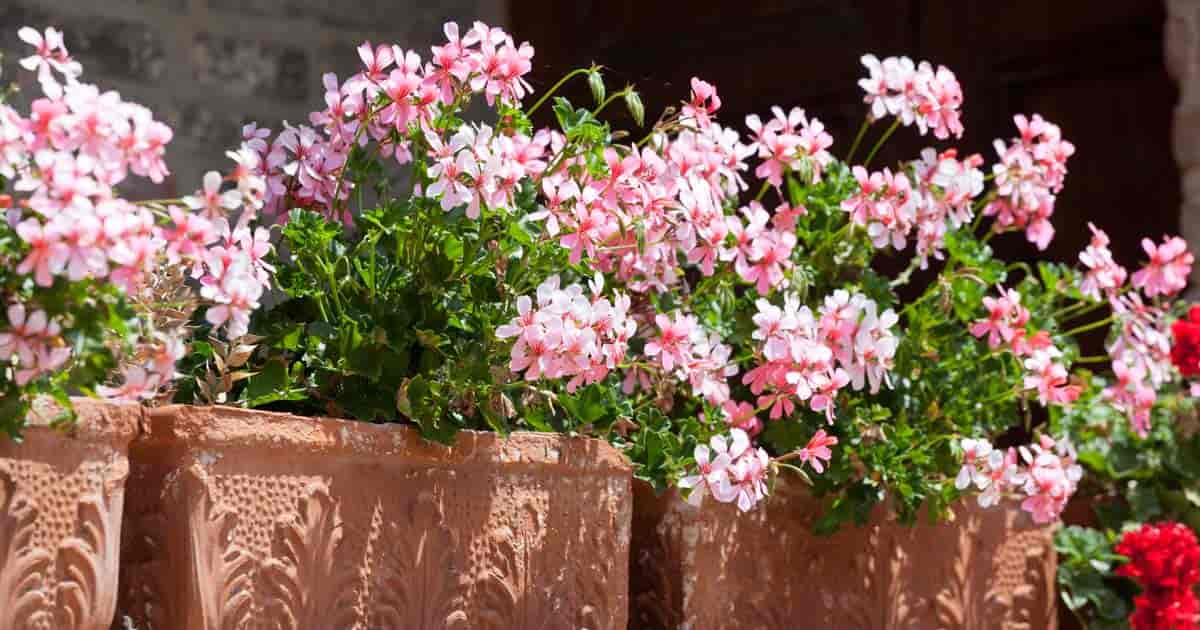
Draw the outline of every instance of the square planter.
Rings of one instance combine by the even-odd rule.
[[[71,429],[52,429],[45,425],[59,410],[38,401],[20,443],[0,436],[0,629],[13,630],[52,628],[56,630],[107,630],[112,622],[117,598],[118,559],[125,483],[129,468],[126,450],[138,427],[141,410],[137,405],[106,403],[83,399],[75,401],[79,421]]]
[[[121,613],[132,618],[139,630],[296,629],[583,628],[609,630],[627,626],[628,552],[631,512],[630,469],[622,455],[602,440],[517,432],[506,439],[491,433],[461,432],[451,448],[426,442],[411,428],[215,407],[174,406],[148,411],[144,434],[131,448],[132,467],[121,585]]]
[[[802,627],[855,630],[1052,630],[1055,626],[1055,556],[1052,542],[1053,526],[1036,526],[1017,507],[978,508],[972,500],[954,507],[954,522],[922,522],[911,528],[895,522],[883,509],[864,527],[845,526],[832,537],[818,537],[810,529],[819,504],[802,488],[780,482],[774,495],[755,510],[741,515],[733,506],[707,502],[699,510],[683,502],[673,491],[657,497],[647,484],[635,484],[634,536],[631,551],[631,625],[633,629],[747,630]]]

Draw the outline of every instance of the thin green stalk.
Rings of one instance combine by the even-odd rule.
[[[1112,314],[1104,319],[1080,326],[1063,333],[1064,336],[1071,336],[1086,332],[1109,325],[1114,319]]]
[[[1083,301],[1079,301],[1051,313],[1050,318],[1057,320],[1063,317],[1067,319],[1082,316],[1106,304],[1102,302],[1095,303]]]
[[[527,112],[527,116],[532,116],[542,104],[569,80],[578,75],[592,71],[592,68],[579,68],[567,74],[555,84],[544,94],[534,104]]]
[[[1004,401],[1017,396],[1020,392],[1020,390],[1007,390],[1001,394],[979,402],[978,405],[983,406]]]
[[[910,281],[913,274],[919,267],[922,260],[920,256],[914,256],[910,263],[903,272],[896,277],[889,285],[892,288],[897,288],[905,285]]]
[[[1052,319],[1056,319],[1090,305],[1092,304],[1084,301],[1078,301],[1052,312],[1050,316]]]
[[[754,199],[755,201],[759,201],[763,198],[770,187],[769,181],[764,181],[762,185],[756,195]]]
[[[874,146],[863,163],[864,168],[870,165],[873,158],[879,150],[886,142],[901,124],[901,121],[898,117],[888,128],[880,139]]]
[[[1081,363],[1085,364],[1092,363],[1103,363],[1111,361],[1111,357],[1107,355],[1093,355],[1091,356],[1081,357],[1075,360],[1074,363]]]
[[[609,95],[597,108],[592,111],[592,116],[596,117],[612,102],[618,98],[624,97],[629,91],[628,88]]]
[[[351,149],[357,147],[362,135],[375,115],[384,108],[383,106],[369,109],[367,115],[357,129],[350,145]],[[340,198],[340,192],[342,188],[348,168],[344,163],[339,173],[338,179],[331,202],[331,210],[335,210]]]
[[[846,164],[850,164],[862,140],[873,121],[870,117],[865,118],[857,133],[850,149],[845,159]]]

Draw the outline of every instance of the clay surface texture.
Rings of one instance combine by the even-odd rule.
[[[518,433],[506,439],[489,433],[461,432],[451,448],[425,442],[410,428],[220,408],[168,407],[147,411],[143,436],[135,443],[122,558],[120,610],[141,630],[322,629],[477,629],[557,628],[620,629],[626,628],[631,500],[629,467],[617,451],[601,440]]]
[[[807,493],[780,482],[775,495],[750,513],[741,514],[732,506],[706,502],[700,510],[687,505],[673,492],[657,497],[648,485],[635,484],[634,538],[631,553],[631,629],[690,629],[694,630],[806,628],[837,630],[1052,630],[1056,627],[1054,583],[1056,564],[1052,543],[1053,528],[1036,526],[1017,508],[979,509],[972,500],[955,506],[953,522],[922,523],[910,528],[894,522],[881,507],[867,526],[846,527],[831,537],[816,537],[810,527],[818,505]]]
[[[74,426],[60,429],[46,426],[61,410],[45,403],[36,405],[20,443],[0,437],[0,628],[7,630],[108,630],[117,602],[118,557],[125,482],[129,469],[127,448],[137,429],[141,409],[137,406],[76,400],[77,420]]]

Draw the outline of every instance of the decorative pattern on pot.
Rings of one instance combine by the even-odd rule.
[[[128,473],[127,447],[137,428],[140,412],[139,407],[77,400],[78,422],[69,433],[44,426],[58,411],[45,405],[37,405],[20,444],[0,437],[0,629],[13,630],[52,628],[56,630],[107,630],[112,622],[117,596],[118,557],[125,481]]]
[[[139,481],[126,507],[131,531],[125,542],[121,608],[142,630],[320,629],[333,628],[389,629],[554,628],[625,629],[631,502],[628,465],[612,447],[595,440],[536,434],[516,434],[507,439],[491,434],[462,432],[452,448],[426,443],[410,428],[219,408],[173,407],[150,411],[146,434],[132,450],[133,476]]]
[[[828,538],[810,532],[817,505],[803,489],[782,482],[763,509],[740,514],[731,506],[690,507],[672,492],[658,497],[648,486],[638,483],[635,487],[634,537],[631,550],[631,629],[765,629],[791,627],[801,618],[814,627],[851,630],[943,629],[948,630],[1043,630],[1055,628],[1053,526],[1036,526],[1016,506],[983,511],[972,502],[956,505],[953,522],[922,522],[910,528],[879,512],[863,527],[846,527]]]

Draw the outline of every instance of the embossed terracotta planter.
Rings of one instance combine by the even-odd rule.
[[[845,528],[831,537],[817,537],[810,532],[816,503],[804,493],[781,484],[763,508],[741,515],[732,506],[707,503],[697,511],[672,493],[657,497],[647,485],[635,484],[634,536],[631,551],[631,629],[687,628],[696,630],[806,628],[872,630],[926,629],[967,630],[1046,630],[1055,628],[1055,567],[1051,527],[1036,527],[1020,510],[997,508],[985,511],[966,501],[956,508],[954,522],[906,527],[888,519],[881,508],[873,525]]]
[[[112,622],[117,596],[118,557],[125,482],[128,472],[127,448],[138,427],[140,407],[77,399],[78,422],[69,433],[44,426],[57,411],[44,404],[35,406],[21,444],[0,436],[0,628],[7,630],[41,629],[68,630],[107,630]]]
[[[426,443],[410,428],[211,407],[171,407],[148,411],[143,437],[132,448],[131,492],[125,509],[129,532],[124,541],[120,613],[131,617],[140,630],[295,629],[515,629],[552,628],[625,629],[627,616],[628,550],[632,503],[629,466],[618,452],[601,441],[541,434],[515,434],[506,440],[489,433],[462,432],[452,448]]]

